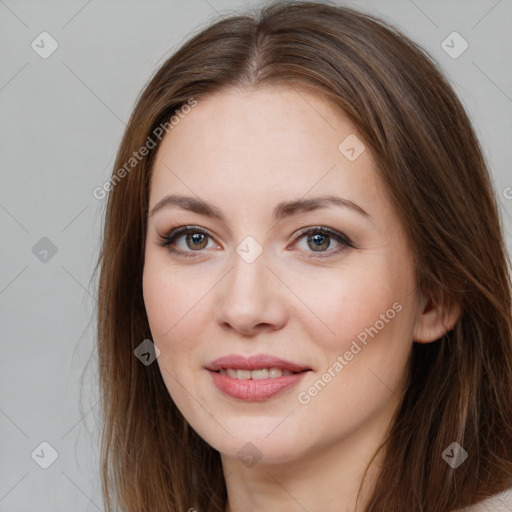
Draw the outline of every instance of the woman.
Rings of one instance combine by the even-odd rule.
[[[504,492],[512,485],[512,352],[511,283],[496,202],[486,165],[469,119],[454,92],[427,54],[394,28],[369,15],[335,5],[295,2],[271,4],[252,16],[233,16],[214,23],[184,44],[157,72],[140,96],[123,139],[110,183],[100,267],[98,345],[103,406],[102,480],[107,511],[114,500],[124,511],[282,511],[446,512],[458,510],[509,510]]]

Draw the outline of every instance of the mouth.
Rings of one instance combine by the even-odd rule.
[[[247,357],[241,355],[233,354],[220,357],[211,362],[206,368],[211,371],[220,372],[224,372],[234,378],[245,379],[254,378],[252,379],[276,378],[285,375],[289,375],[305,371],[312,370],[309,367],[277,357],[265,354],[255,355]]]
[[[267,355],[252,356],[248,358],[237,355],[232,355],[219,358],[206,367],[211,375],[213,382],[219,391],[230,397],[246,401],[256,401],[266,400],[297,384],[312,369],[293,362]]]
[[[273,367],[271,368],[264,368],[252,370],[231,368],[222,368],[216,372],[234,379],[243,380],[250,380],[248,379],[256,380],[273,379],[285,376],[293,375],[300,372],[293,372],[287,369]]]

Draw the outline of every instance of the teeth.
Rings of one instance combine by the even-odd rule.
[[[251,371],[249,370],[242,370],[238,369],[237,372],[237,379],[241,380],[246,379],[250,379],[251,377]]]
[[[268,379],[269,375],[269,370],[265,368],[265,369],[254,370],[250,372],[251,378],[255,380],[257,380]]]
[[[269,374],[270,378],[277,378],[282,376],[283,375],[283,371],[281,369],[277,368],[270,368],[269,370]]]
[[[280,368],[265,368],[249,371],[251,370],[235,369],[230,368],[226,369],[221,369],[220,374],[224,375],[228,375],[229,377],[241,380],[247,380],[249,379],[258,380],[278,378],[282,376],[289,376],[295,373],[291,371],[286,369],[281,370]]]

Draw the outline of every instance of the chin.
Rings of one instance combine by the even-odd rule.
[[[254,460],[258,459],[259,463],[274,464],[288,463],[299,457],[307,451],[305,440],[300,438],[299,432],[294,431],[280,427],[275,428],[283,418],[277,420],[273,418],[254,418],[251,426],[247,427],[247,420],[239,421],[229,421],[223,420],[218,417],[220,422],[229,432],[233,433],[233,438],[224,430],[214,432],[201,430],[196,430],[201,437],[224,457],[233,458],[243,461],[247,458]]]

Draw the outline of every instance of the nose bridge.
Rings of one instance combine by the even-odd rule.
[[[249,244],[242,242],[237,248],[236,254],[233,258],[233,267],[227,280],[225,300],[229,302],[231,307],[235,306],[240,310],[253,311],[262,307],[264,301],[269,299],[267,295],[269,291],[266,285],[268,281],[267,256],[262,250],[259,255],[255,253],[256,249]]]
[[[233,257],[233,267],[225,279],[221,294],[217,301],[217,310],[216,315],[219,323],[228,324],[235,329],[247,333],[262,324],[279,326],[283,323],[285,310],[279,300],[277,293],[277,281],[267,267],[268,261],[268,255],[254,239],[246,239],[239,244]]]

